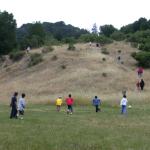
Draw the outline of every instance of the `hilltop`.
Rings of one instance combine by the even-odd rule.
[[[70,93],[77,98],[84,99],[90,100],[94,95],[98,95],[104,100],[110,100],[118,102],[119,98],[121,98],[121,91],[126,88],[128,96],[132,99],[136,99],[140,100],[147,99],[149,95],[148,93],[150,85],[149,76],[150,71],[145,69],[144,75],[144,79],[146,83],[146,88],[144,92],[140,93],[137,91],[135,85],[137,81],[136,68],[136,61],[131,57],[131,53],[139,50],[131,47],[130,43],[122,42],[112,42],[114,43],[100,47],[96,47],[94,43],[90,47],[89,43],[83,44],[75,44],[76,50],[74,51],[67,51],[68,45],[53,46],[54,50],[51,52],[42,55],[44,59],[39,65],[28,67],[29,54],[25,55],[22,60],[13,63],[9,58],[1,65],[0,72],[0,97],[0,101],[6,103],[10,100],[10,97],[14,91],[23,92],[27,93],[27,100],[30,102],[48,102],[53,101],[56,97],[60,95],[64,97]],[[43,47],[36,49],[32,49],[30,53],[42,53]],[[117,59],[118,55],[118,50],[121,50],[121,63],[118,63]],[[103,54],[103,51],[108,51],[106,52],[110,54]]]

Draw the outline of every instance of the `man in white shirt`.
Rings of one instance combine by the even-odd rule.
[[[23,115],[22,116],[24,115],[25,103],[25,94],[23,93],[20,98],[18,104],[18,108],[19,116]],[[20,119],[23,119],[23,117],[20,117]]]
[[[122,105],[121,114],[126,114],[127,110],[125,109],[127,109],[127,105],[128,101],[126,97],[126,95],[124,95],[120,103],[121,107]]]

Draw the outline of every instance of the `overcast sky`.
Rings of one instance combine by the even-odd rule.
[[[78,27],[87,29],[91,29],[95,22],[98,26],[106,24],[111,24],[118,28],[119,28],[124,25],[126,25],[135,21],[141,17],[146,17],[144,18],[150,19],[150,0],[0,0],[0,10],[3,11],[5,10],[9,12],[9,13],[13,13],[14,17],[17,21],[17,25],[19,28],[22,24],[27,23],[31,23],[37,21],[46,22],[44,21],[51,22],[63,21],[67,24],[71,24]]]

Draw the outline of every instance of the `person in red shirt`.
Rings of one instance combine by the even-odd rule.
[[[137,70],[137,71],[139,78],[141,78],[143,74],[144,69],[141,67],[140,66]]]
[[[66,103],[68,107],[67,113],[70,114],[68,113],[72,114],[73,110],[72,106],[74,101],[72,97],[71,98],[71,94],[70,93],[67,99],[66,97]]]

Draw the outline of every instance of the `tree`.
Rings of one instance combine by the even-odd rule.
[[[8,12],[4,11],[5,12],[0,12],[0,55],[5,54],[7,54],[15,48],[16,48],[17,44],[16,43],[16,20],[14,20],[13,15],[14,14],[9,14]]]
[[[102,25],[104,26],[100,26],[100,33],[106,35],[104,36],[110,37],[110,35],[114,32],[118,30],[112,25]]]
[[[98,31],[96,23],[94,23],[92,29],[91,29],[93,34],[98,34]]]

